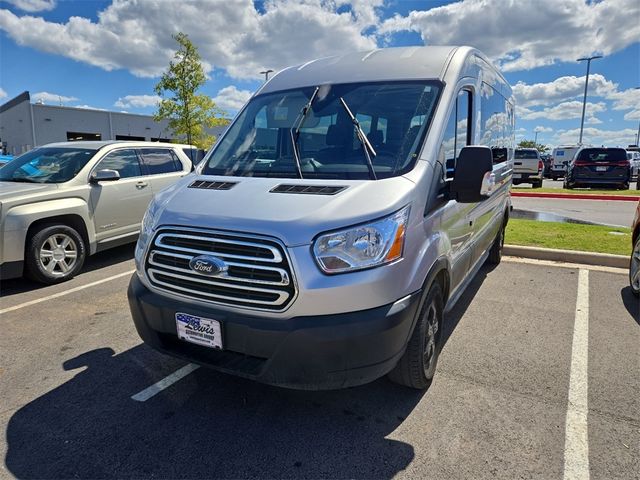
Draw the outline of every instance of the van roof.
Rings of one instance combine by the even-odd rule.
[[[316,59],[303,64],[286,68],[275,75],[262,87],[259,93],[265,93],[307,86],[364,81],[382,81],[432,79],[442,80],[449,61],[459,47],[449,46],[429,46],[425,47],[400,47],[377,49],[365,52],[356,52]],[[466,55],[470,49],[468,47],[463,49]]]

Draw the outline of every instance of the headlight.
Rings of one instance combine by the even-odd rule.
[[[337,273],[348,272],[386,264],[401,258],[403,250],[405,235],[409,214],[409,205],[389,216],[371,223],[354,227],[340,231],[324,234],[317,238],[314,244],[314,255],[321,269],[326,273]]]

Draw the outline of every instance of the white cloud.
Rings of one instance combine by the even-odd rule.
[[[139,2],[122,0],[114,2],[98,14],[97,23],[82,17],[71,17],[64,23],[51,22],[39,17],[16,15],[5,9],[0,9],[0,28],[17,43],[43,51],[64,56],[108,70],[124,68],[139,76],[157,76],[166,68],[177,46],[170,35],[179,31],[188,32],[191,39],[198,46],[204,61],[213,68],[223,68],[234,78],[260,78],[259,71],[265,68],[279,69],[315,58],[355,50],[368,50],[376,47],[376,38],[372,32],[380,22],[375,10],[383,1],[267,0],[261,12],[256,9],[252,0],[196,0],[185,2],[154,0]],[[343,6],[351,7],[338,14],[336,9]]]
[[[106,111],[106,109],[100,108],[85,104],[80,104],[82,105],[73,105],[74,108],[85,109],[91,110],[95,110]]]
[[[524,120],[546,119],[547,120],[561,120],[581,118],[583,102],[575,100],[561,103],[550,107],[546,107],[541,110],[533,110],[526,107],[516,107],[517,118]],[[601,122],[595,116],[596,113],[600,113],[607,110],[606,104],[602,102],[595,103],[587,102],[585,115],[587,123],[597,123]]]
[[[581,0],[494,0],[464,0],[443,6],[421,11],[412,11],[406,16],[397,15],[385,21],[377,32],[387,34],[409,30],[419,32],[425,44],[440,45],[473,45],[488,55],[506,71],[526,70],[563,61],[573,61],[582,56],[597,52],[608,54],[622,49],[640,40],[640,4],[635,0],[607,0],[588,2]]]
[[[56,4],[56,0],[4,0],[8,3],[13,5],[17,8],[24,11],[29,12],[51,11],[55,8]]]
[[[5,98],[7,95],[6,91],[0,87],[0,99]]]
[[[35,93],[31,95],[32,101],[52,104],[62,104],[78,100],[78,98],[70,96],[66,96],[53,93],[46,92],[41,92]]]
[[[570,76],[564,76],[556,79],[551,82],[545,83],[527,84],[521,81],[517,82],[513,87],[513,91],[517,104],[525,107],[550,105],[562,101],[570,100],[584,96],[585,76],[580,77]],[[606,79],[602,74],[590,74],[589,80],[588,95],[608,98],[617,91],[617,84]]]
[[[533,131],[536,132],[541,133],[545,133],[554,131],[552,128],[548,127],[540,126],[536,126]]]
[[[115,107],[122,108],[142,108],[155,107],[161,101],[161,97],[154,95],[128,95],[118,99],[114,104]]]
[[[247,102],[253,93],[247,90],[239,90],[234,85],[230,85],[219,90],[217,96],[213,99],[217,106],[226,110],[237,111],[241,109],[243,105]]]
[[[635,142],[635,137],[637,130],[628,128],[620,130],[604,130],[592,127],[586,127],[583,132],[583,143],[599,146],[601,145],[610,146],[626,146]],[[560,130],[553,138],[556,144],[574,144],[578,141],[580,128],[568,130]]]

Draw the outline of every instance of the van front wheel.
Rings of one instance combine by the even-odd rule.
[[[419,316],[413,332],[410,338],[405,352],[396,366],[389,374],[390,381],[416,389],[426,389],[430,384],[435,373],[437,361],[441,345],[440,344],[443,314],[443,298],[441,285],[436,281],[430,288],[419,311]]]
[[[491,247],[487,261],[489,263],[495,265],[499,264],[501,262],[502,254],[504,243],[506,223],[506,217],[500,228],[492,246]]]

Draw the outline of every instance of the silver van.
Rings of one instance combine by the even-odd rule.
[[[498,264],[509,214],[514,142],[514,105],[510,86],[484,55],[470,47],[412,47],[383,49],[319,59],[281,71],[258,90],[193,174],[156,196],[146,213],[135,253],[137,270],[130,282],[128,296],[134,323],[142,340],[157,350],[232,374],[280,386],[305,389],[339,388],[366,383],[387,374],[398,383],[424,390],[434,375],[447,313],[486,260]]]

